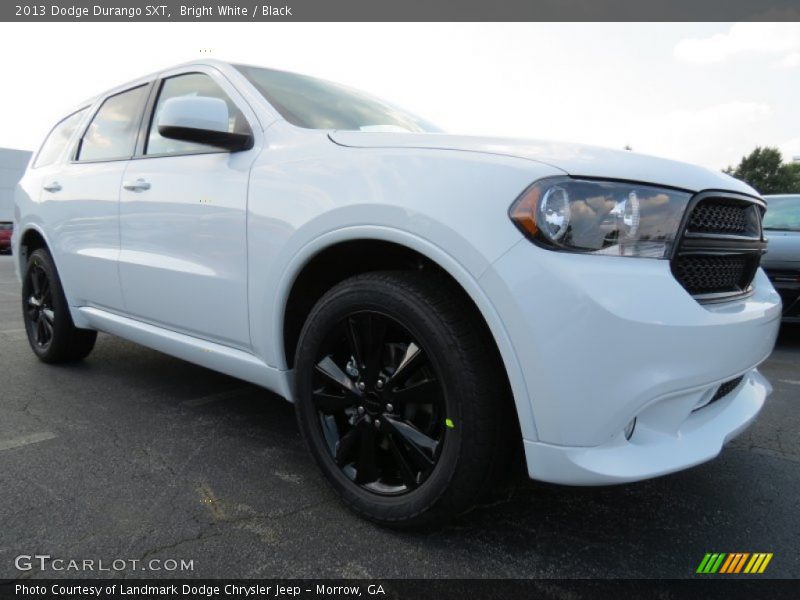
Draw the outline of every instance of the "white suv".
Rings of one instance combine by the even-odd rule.
[[[780,299],[758,265],[765,246],[761,224],[765,204],[752,188],[720,172],[627,152],[553,143],[444,135],[418,117],[347,87],[287,72],[207,61],[173,68],[126,84],[83,104],[53,128],[18,186],[14,243],[27,333],[35,354],[46,363],[80,360],[91,352],[97,331],[108,332],[263,386],[294,402],[301,431],[326,477],[352,509],[380,523],[406,525],[438,521],[469,509],[507,470],[521,446],[531,478],[572,485],[616,484],[661,475],[707,461],[755,418],[772,388],[756,369],[773,348],[781,312]]]

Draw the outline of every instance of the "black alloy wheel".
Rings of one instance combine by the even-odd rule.
[[[322,433],[332,458],[346,476],[362,488],[376,494],[397,495],[413,490],[426,480],[435,467],[446,437],[447,423],[442,385],[426,353],[405,327],[388,315],[370,311],[358,311],[347,315],[334,329],[316,360],[313,397]]]
[[[48,276],[40,262],[34,262],[28,270],[26,278],[26,288],[29,293],[24,295],[23,300],[26,304],[26,325],[31,342],[42,350],[46,350],[53,340],[54,326],[54,316],[52,290]]]
[[[56,268],[50,253],[44,248],[40,248],[31,253],[24,272],[22,284],[22,311],[27,335],[31,348],[40,360],[49,363],[60,363],[76,361],[85,358],[94,348],[97,331],[75,328]]]
[[[505,372],[479,315],[460,291],[437,271],[388,271],[356,275],[332,287],[313,307],[300,333],[294,361],[294,396],[299,427],[311,452],[329,482],[351,509],[374,522],[395,527],[439,526],[471,508],[491,491],[508,464],[519,437]]]

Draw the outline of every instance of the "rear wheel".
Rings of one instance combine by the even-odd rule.
[[[472,507],[490,480],[500,444],[514,445],[512,440],[501,439],[502,419],[508,419],[505,375],[487,350],[481,328],[470,322],[473,312],[464,306],[464,299],[435,274],[388,272],[354,276],[330,290],[314,307],[302,331],[296,357],[296,406],[299,425],[315,458],[334,487],[354,510],[379,523],[405,526],[444,521]]]
[[[94,346],[97,333],[91,330],[79,329],[74,326],[57,272],[52,258],[46,249],[40,248],[32,253],[28,261],[23,279],[22,292],[22,302],[23,318],[29,342],[35,354],[43,361],[49,363],[71,362],[83,359],[90,353]]]

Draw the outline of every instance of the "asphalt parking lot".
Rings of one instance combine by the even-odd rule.
[[[774,552],[774,557],[763,577],[799,577],[800,565],[800,328],[783,330],[775,353],[762,367],[776,390],[756,424],[726,448],[717,460],[682,473],[638,484],[601,488],[571,488],[524,482],[491,505],[483,506],[444,529],[425,533],[402,533],[380,528],[354,517],[337,501],[302,444],[290,404],[256,387],[110,336],[100,335],[95,351],[82,365],[50,367],[35,360],[25,339],[11,257],[0,256],[0,578],[70,576],[89,576],[93,573],[18,571],[13,564],[19,554],[45,554],[66,559],[193,559],[193,572],[123,570],[115,576],[268,577],[691,577],[706,552]]]

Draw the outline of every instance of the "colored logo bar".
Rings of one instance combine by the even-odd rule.
[[[737,574],[741,573],[750,574],[759,574],[764,572],[767,566],[773,557],[773,553],[706,553],[696,571],[699,574]]]

